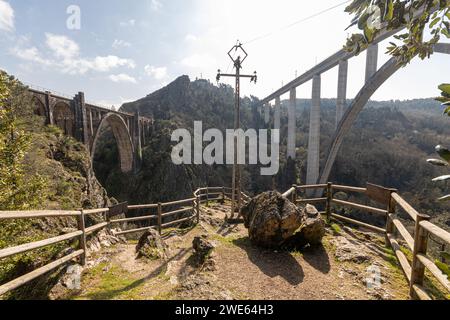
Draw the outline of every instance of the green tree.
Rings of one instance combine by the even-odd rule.
[[[362,32],[353,34],[347,40],[347,44],[343,47],[348,51],[358,53],[367,48],[382,31],[390,31],[404,28],[405,31],[393,37],[399,42],[390,42],[388,49],[388,53],[397,58],[402,65],[408,64],[416,55],[423,59],[428,58],[433,52],[433,47],[440,39],[442,35],[450,39],[450,0],[355,0],[344,10],[354,16],[350,27],[357,25]],[[427,41],[424,36],[427,31],[432,35]]]
[[[24,158],[31,142],[31,135],[26,132],[26,127],[33,117],[28,117],[32,109],[31,104],[26,105],[24,102],[27,98],[23,96],[24,88],[19,81],[9,76],[5,72],[0,72],[0,210],[21,210],[34,208],[38,207],[45,195],[45,191],[46,181],[40,175],[31,175],[27,174],[24,164]]]

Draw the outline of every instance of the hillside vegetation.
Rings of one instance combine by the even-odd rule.
[[[45,125],[45,119],[34,115],[34,105],[31,97],[26,89],[19,81],[0,71],[0,210],[62,209],[67,210],[104,207],[111,203],[105,190],[96,179],[92,170],[90,157],[84,145],[63,134],[61,130],[54,126]],[[76,219],[55,219],[15,220],[0,220],[0,249],[56,236],[71,228],[76,227]],[[68,244],[59,244],[6,259],[0,260],[0,283],[4,283],[45,264],[59,255]],[[25,288],[19,289],[11,293],[10,297],[45,298],[48,291],[57,279],[58,271],[46,278],[37,280]],[[87,221],[88,225],[94,221]]]
[[[436,144],[450,145],[450,128],[447,118],[442,116],[442,108],[433,98],[405,101],[371,101],[361,113],[344,142],[329,180],[338,183],[363,187],[367,181],[396,189],[417,209],[432,216],[439,225],[450,227],[450,218],[447,214],[448,204],[435,200],[445,193],[446,185],[432,182],[432,178],[446,172],[428,164],[425,160],[434,154],[434,148]],[[215,185],[229,185],[231,180],[231,167],[222,165],[208,166],[203,165],[173,166],[170,157],[171,148],[170,135],[175,128],[186,128],[192,131],[194,121],[203,121],[203,129],[216,128],[223,130],[233,127],[233,115],[234,97],[232,88],[224,85],[216,86],[204,80],[190,81],[187,76],[182,76],[166,87],[139,100],[122,106],[123,111],[139,110],[142,115],[153,116],[156,122],[150,144],[144,151],[144,163],[141,172],[135,177],[127,177],[121,174],[117,164],[117,148],[111,134],[105,136],[101,143],[107,151],[96,157],[95,169],[99,178],[111,194],[120,199],[135,202],[155,202],[187,196],[198,186]],[[287,117],[288,101],[282,101],[280,171],[274,179],[260,176],[258,166],[246,166],[243,175],[245,190],[254,194],[274,188],[284,192],[291,184],[304,182],[306,171],[310,99],[297,99],[297,158],[295,163],[286,162]],[[321,116],[321,165],[323,166],[335,129],[335,99],[322,99]],[[252,97],[242,99],[242,122],[244,128],[265,128],[262,118],[252,107],[258,99]]]

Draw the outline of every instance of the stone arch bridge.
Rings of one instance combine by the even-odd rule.
[[[146,145],[149,140],[153,123],[153,119],[145,117],[141,117],[138,112],[133,114],[124,112],[115,111],[102,107],[87,103],[86,104],[84,92],[80,92],[72,98],[65,97],[46,91],[41,91],[30,88],[29,91],[32,95],[36,114],[45,117],[47,124],[55,125],[62,129],[66,134],[85,144],[93,160],[96,150],[98,140],[102,133],[105,127],[110,126],[118,146],[121,170],[126,173],[139,170],[142,158],[142,147]]]

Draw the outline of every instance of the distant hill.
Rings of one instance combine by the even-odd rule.
[[[406,101],[370,101],[362,112],[345,140],[330,178],[334,182],[352,185],[364,185],[367,181],[398,189],[415,207],[440,219],[442,223],[450,225],[450,219],[442,213],[448,209],[448,205],[437,202],[436,198],[447,192],[445,185],[430,182],[433,177],[446,173],[445,169],[440,169],[427,164],[426,159],[433,155],[435,146],[439,144],[450,145],[450,119],[442,115],[442,107],[432,99],[417,99]],[[144,151],[144,162],[142,171],[136,178],[124,177],[115,165],[117,153],[113,141],[103,140],[104,146],[113,150],[96,161],[96,174],[112,196],[137,202],[147,201],[151,202],[188,195],[198,185],[229,185],[231,180],[231,166],[211,166],[173,166],[170,160],[171,143],[170,136],[172,130],[180,127],[192,129],[194,120],[203,120],[204,129],[213,127],[221,129],[232,128],[233,120],[234,95],[232,87],[224,85],[217,86],[205,80],[192,81],[186,76],[182,76],[167,86],[137,101],[124,104],[120,109],[124,111],[139,111],[142,115],[153,116],[156,122],[151,144]],[[275,179],[260,176],[258,167],[247,166],[243,175],[246,191],[256,193],[275,187],[282,191],[293,183],[302,183],[305,176],[308,135],[310,99],[297,99],[297,159],[295,163],[286,163],[285,152],[287,133],[287,101],[283,101],[281,125],[282,138],[281,155],[282,168]],[[321,165],[323,166],[335,129],[335,99],[323,99],[321,111]],[[242,120],[244,128],[262,128],[265,124],[252,106],[259,100],[247,97],[242,99]]]

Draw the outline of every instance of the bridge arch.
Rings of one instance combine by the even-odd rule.
[[[46,117],[47,119],[48,110],[47,110],[45,105],[41,100],[41,99],[36,96],[33,96],[32,98],[32,102],[34,109],[34,114],[42,117]]]
[[[55,125],[64,131],[64,134],[71,136],[74,136],[74,123],[75,119],[74,114],[70,105],[64,102],[60,101],[54,105],[53,110],[53,116]]]
[[[352,127],[358,116],[365,106],[371,97],[379,88],[385,82],[402,67],[397,62],[396,58],[393,57],[384,64],[366,83],[359,92],[345,113],[336,130],[327,158],[326,162],[319,180],[318,183],[325,183],[327,182],[338,153],[345,137]],[[450,43],[439,43],[435,45],[434,50],[437,53],[450,54]]]
[[[113,113],[108,113],[101,121],[99,126],[94,137],[91,149],[91,162],[93,163],[94,158],[97,144],[98,140],[101,135],[104,128],[108,125],[111,127],[114,136],[119,150],[120,166],[122,172],[127,173],[132,171],[134,162],[134,149],[131,135],[130,134],[127,125],[124,120],[120,115]]]

